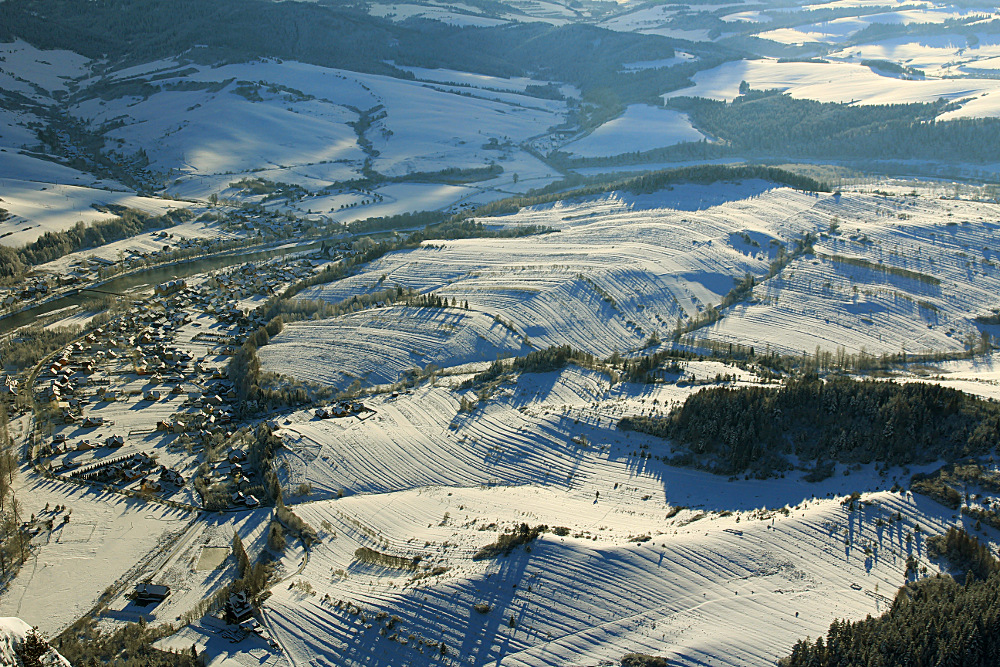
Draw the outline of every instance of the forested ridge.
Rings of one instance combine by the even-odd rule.
[[[659,92],[688,85],[688,77],[698,69],[726,60],[718,57],[694,67],[622,73],[623,63],[673,57],[675,41],[661,36],[617,32],[590,25],[572,24],[557,27],[535,21],[490,27],[461,27],[440,22],[413,19],[400,23],[369,15],[362,6],[254,0],[175,0],[168,3],[155,0],[96,0],[84,3],[68,0],[9,0],[0,4],[0,39],[20,37],[41,48],[61,48],[123,64],[177,56],[209,63],[266,56],[412,79],[414,75],[391,64],[447,68],[506,77],[532,75],[577,84],[587,93],[611,97],[603,102],[615,105],[622,98],[652,97]]]
[[[634,416],[622,418],[618,426],[673,440],[680,449],[673,462],[731,474],[748,470],[765,475],[791,468],[789,454],[803,461],[872,462],[900,465],[944,459],[950,460],[991,449],[1000,435],[1000,405],[936,384],[865,380],[837,377],[824,381],[813,373],[789,381],[785,387],[712,387],[689,396],[684,404],[665,417]]]
[[[951,108],[946,101],[884,105],[852,105],[795,98],[776,90],[752,90],[730,102],[692,97],[676,97],[667,102],[668,108],[687,113],[696,127],[712,139],[678,144],[645,152],[589,158],[577,158],[564,153],[555,153],[556,162],[568,168],[651,161],[737,157],[787,157],[821,159],[878,160],[925,160],[988,163],[996,160],[995,147],[1000,140],[1000,118],[964,118],[946,121],[935,120]]]
[[[848,105],[793,98],[778,91],[752,90],[729,103],[701,98],[678,98],[670,101],[670,107],[690,113],[700,129],[722,140],[732,149],[742,152],[772,152],[805,157],[817,156],[864,159],[896,159],[958,157],[965,161],[980,162],[996,160],[995,146],[1000,137],[1000,119],[964,119],[942,122],[933,120],[951,107],[944,101],[887,105]]]

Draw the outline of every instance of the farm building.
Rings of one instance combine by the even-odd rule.
[[[230,595],[225,607],[225,612],[227,620],[234,623],[240,623],[252,617],[253,613],[253,608],[244,592],[238,592]]]
[[[156,585],[148,583],[140,583],[135,586],[134,596],[137,603],[142,604],[157,603],[161,602],[169,595],[170,591],[169,586],[163,585]]]

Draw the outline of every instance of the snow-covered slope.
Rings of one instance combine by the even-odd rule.
[[[399,380],[400,375],[417,367],[422,370],[430,365],[445,368],[502,356],[522,356],[531,350],[518,336],[483,313],[456,308],[426,309],[398,306],[363,311],[332,319],[291,324],[268,345],[260,350],[260,357],[269,370],[330,386],[345,388],[356,379],[368,384],[388,384]]]
[[[601,488],[601,498],[535,487],[436,488],[305,505],[297,509],[308,522],[324,526],[322,543],[313,550],[299,580],[312,589],[277,590],[267,604],[267,614],[290,658],[297,663],[319,659],[342,665],[419,665],[436,663],[443,649],[451,664],[556,665],[606,665],[633,651],[663,655],[676,665],[770,665],[800,638],[824,633],[833,619],[881,613],[904,578],[907,556],[926,558],[922,538],[912,541],[913,521],[934,532],[945,527],[933,504],[883,492],[865,497],[868,507],[851,513],[838,499],[805,500],[793,506],[724,516],[686,509],[668,519],[662,500],[637,501],[629,494],[615,494],[610,478]],[[475,561],[471,556],[518,522],[568,527],[567,536],[547,535],[505,557]],[[354,556],[359,547],[420,562],[414,570],[369,565]],[[887,522],[898,510],[910,517],[906,522]]]
[[[1000,82],[992,78],[905,79],[881,74],[868,67],[844,62],[783,62],[771,59],[729,61],[715,68],[697,73],[693,78],[694,86],[667,93],[663,98],[684,97],[703,97],[712,99],[731,100],[738,96],[740,83],[745,80],[754,90],[776,89],[785,91],[793,97],[828,102],[879,105],[935,101],[941,98],[952,101],[974,99],[966,109],[963,105],[948,113],[946,119],[961,117],[994,117],[1000,115]]]
[[[974,318],[994,310],[1000,281],[993,244],[1000,207],[988,200],[940,198],[948,191],[932,187],[896,188],[891,197],[864,189],[819,195],[748,181],[740,185],[683,186],[640,197],[622,193],[531,208],[486,222],[550,226],[559,232],[516,239],[474,239],[427,243],[420,249],[389,254],[353,277],[303,291],[298,297],[336,302],[394,284],[470,303],[470,309],[505,322],[537,348],[566,344],[601,356],[643,350],[654,331],[664,340],[677,327],[718,304],[747,272],[758,279],[751,298],[725,310],[719,323],[697,330],[693,336],[797,353],[807,350],[883,353],[961,350],[982,328]],[[339,323],[294,325],[279,343],[294,341],[316,360],[324,346],[339,371],[361,378],[366,372],[357,360],[333,354],[338,345],[393,348],[394,372],[421,363],[447,364],[444,358],[409,356],[418,348],[388,329],[374,330],[356,326],[377,315],[356,314]],[[765,279],[781,245],[789,250],[806,233],[815,235],[814,253],[798,257],[769,279]],[[280,349],[262,352],[269,370],[300,375],[290,357],[281,358]],[[492,361],[494,355],[482,353],[479,361]],[[319,378],[316,369],[302,377]],[[477,360],[462,354],[461,362]]]
[[[621,414],[661,413],[697,389],[672,385],[611,385],[606,376],[573,368],[557,373],[527,374],[502,387],[472,414],[459,412],[454,390],[426,385],[407,395],[365,401],[377,414],[366,419],[314,420],[308,412],[292,415],[279,431],[285,443],[279,467],[289,488],[309,481],[313,492],[293,509],[321,534],[300,570],[266,602],[266,617],[292,662],[316,660],[348,665],[425,665],[441,660],[441,642],[448,664],[599,665],[633,651],[667,656],[673,664],[766,665],[785,654],[796,640],[823,632],[833,620],[882,613],[903,580],[910,555],[931,575],[939,567],[927,557],[923,537],[944,531],[955,519],[950,511],[924,498],[882,491],[865,495],[854,505],[843,497],[856,490],[886,488],[892,482],[868,467],[810,485],[796,472],[774,480],[728,480],[633,455],[651,437],[616,430]],[[536,541],[495,559],[474,557],[478,550],[521,523],[551,528]],[[715,362],[691,362],[687,371],[697,378],[728,370]],[[361,548],[398,559],[380,565],[357,552]]]

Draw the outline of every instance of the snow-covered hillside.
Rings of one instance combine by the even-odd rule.
[[[426,385],[409,394],[369,401],[375,417],[314,420],[308,412],[292,415],[279,431],[285,443],[280,466],[290,487],[308,481],[313,492],[294,509],[321,534],[300,571],[266,603],[266,617],[289,658],[296,663],[322,658],[335,664],[416,665],[433,664],[598,665],[634,651],[667,656],[673,664],[773,664],[797,639],[824,631],[835,618],[856,618],[883,611],[903,579],[908,555],[933,572],[938,568],[927,556],[922,536],[941,532],[954,520],[950,512],[928,499],[887,492],[866,494],[856,506],[843,498],[856,489],[885,488],[891,482],[868,467],[812,485],[797,473],[770,481],[729,480],[633,456],[649,436],[615,430],[614,423],[624,414],[660,412],[695,391],[696,387],[611,385],[606,376],[571,368],[560,373],[524,374],[470,414],[460,412],[454,390]],[[549,526],[550,531],[505,558],[474,558],[478,550],[521,524]],[[717,363],[691,362],[687,371],[696,378],[727,370]],[[371,552],[396,558],[376,565]]]
[[[781,385],[814,355],[911,354],[878,378],[937,384],[1000,400],[1000,367],[991,345],[1000,335],[1000,203],[989,139],[1000,132],[1000,14],[995,6],[922,0],[676,3],[580,0],[381,0],[361,7],[332,3],[268,3],[275,25],[163,24],[162,12],[119,23],[107,53],[85,20],[122,1],[80,6],[50,0],[0,2],[18,28],[1,27],[0,108],[0,252],[26,265],[0,286],[5,312],[48,328],[44,351],[6,319],[0,382],[20,467],[0,484],[1,523],[0,664],[17,667],[13,649],[33,626],[53,638],[86,616],[104,633],[143,620],[161,648],[199,655],[212,667],[614,666],[634,651],[688,666],[773,665],[801,639],[822,635],[834,620],[883,614],[901,584],[949,569],[927,541],[958,525],[996,551],[999,488],[967,484],[949,507],[905,489],[950,461],[842,463],[788,458],[788,468],[712,474],[695,446],[620,427],[624,418],[664,418],[706,386],[766,392]],[[798,151],[780,131],[740,144],[737,136],[762,107],[791,119],[809,104],[747,93],[743,85],[833,104],[815,126],[817,137],[859,136],[857,155],[821,141]],[[121,207],[176,217],[178,224],[87,248],[57,232],[111,218]],[[313,44],[304,16],[372,38],[348,54],[343,40]],[[649,170],[712,163],[714,168],[645,179],[659,188],[613,183],[611,173]],[[233,585],[255,588],[243,627],[220,609]],[[514,197],[543,203],[492,217],[476,206]],[[888,173],[963,174],[969,183],[894,180]],[[943,154],[908,153],[907,137],[926,130]],[[170,588],[154,602],[136,595],[142,582]],[[935,124],[904,103],[937,102]],[[1000,477],[995,460],[984,454],[976,474]],[[636,360],[671,351],[649,375]],[[781,167],[728,170],[720,165],[758,161]],[[56,329],[100,322],[92,337]],[[45,253],[17,252],[48,233]],[[584,353],[550,363],[555,345]],[[799,191],[810,175],[830,187]],[[114,268],[135,273],[98,285]],[[314,284],[340,266],[343,279]]]
[[[559,232],[517,239],[476,239],[429,243],[420,249],[390,254],[351,278],[305,290],[298,297],[339,302],[357,294],[397,285],[469,303],[470,310],[500,319],[536,348],[565,344],[602,356],[643,350],[653,332],[666,339],[680,322],[687,323],[721,300],[748,273],[758,280],[750,299],[726,309],[719,323],[697,330],[693,336],[795,353],[816,350],[885,353],[961,350],[981,329],[975,318],[997,307],[995,295],[1000,283],[993,240],[1000,210],[993,202],[940,198],[944,191],[927,188],[897,188],[892,196],[858,189],[837,194],[812,194],[749,181],[724,187],[684,185],[652,195],[638,196],[622,193],[537,207],[485,222],[552,227]],[[393,372],[377,381],[396,380],[395,372],[428,363],[442,364],[422,346],[388,329],[382,332],[356,326],[371,316],[358,314],[323,325],[294,325],[276,341],[278,348],[262,353],[269,370],[300,375],[280,346],[294,341],[302,350],[377,345],[394,349]],[[814,235],[814,252],[799,256],[768,280],[769,268],[781,247],[791,253],[795,240]],[[360,378],[367,372],[356,358],[333,355],[331,370]],[[301,377],[317,379],[326,372],[313,369]],[[483,353],[478,360],[491,362],[493,355]]]

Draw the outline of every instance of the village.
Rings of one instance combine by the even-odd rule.
[[[241,398],[230,364],[267,320],[263,313],[270,299],[357,251],[347,241],[267,253],[221,268],[127,288],[121,294],[102,287],[101,281],[123,271],[141,271],[178,250],[204,252],[204,243],[162,231],[151,234],[163,249],[120,252],[116,261],[97,254],[71,260],[62,273],[38,272],[19,288],[0,293],[0,311],[17,312],[87,289],[100,297],[92,306],[63,308],[36,316],[38,330],[50,329],[72,337],[28,366],[0,368],[0,398],[8,419],[17,421],[25,484],[55,484],[66,493],[45,503],[32,494],[15,508],[14,523],[7,527],[0,567],[27,562],[31,557],[54,558],[116,528],[115,512],[98,508],[122,506],[145,512],[146,521],[163,513],[187,527],[157,538],[157,547],[101,593],[98,608],[89,615],[113,626],[142,620],[152,623],[172,621],[203,607],[206,595],[241,562],[232,538],[242,532],[258,557],[282,495],[272,463],[255,446],[263,438],[280,446],[279,415]],[[226,642],[282,650],[259,622],[258,601],[236,588],[200,618],[206,631]],[[224,221],[230,237],[254,237],[265,242],[300,229],[303,222],[279,216],[230,213]],[[359,401],[320,400],[320,419],[366,419],[376,413]],[[268,545],[273,558],[281,558],[282,549]],[[14,333],[11,341],[31,344]]]
[[[37,470],[45,475],[192,508],[205,506],[204,488],[212,488],[214,499],[225,493],[230,509],[251,508],[261,505],[260,471],[250,470],[245,449],[239,445],[242,423],[237,420],[236,389],[227,374],[228,361],[263,322],[258,313],[261,303],[283,287],[312,274],[323,263],[302,257],[283,265],[277,262],[249,263],[200,277],[190,283],[180,278],[156,285],[149,297],[134,300],[120,315],[89,331],[45,361],[27,382],[9,374],[0,378],[0,390],[10,398],[33,390],[37,411],[28,457]]]

